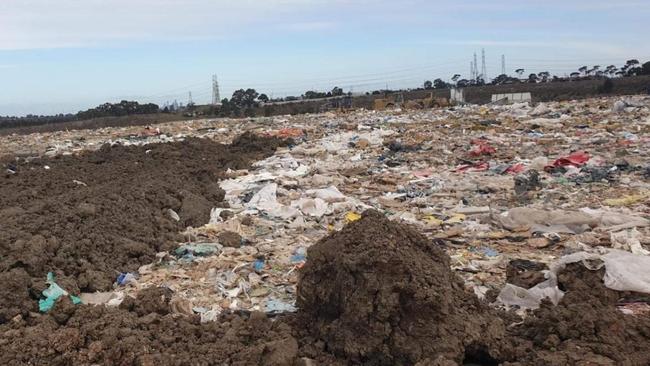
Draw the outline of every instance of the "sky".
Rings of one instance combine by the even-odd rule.
[[[622,65],[629,59],[650,60],[650,2],[646,0],[547,0],[543,1],[425,0],[230,0],[0,0],[0,115],[73,113],[106,102],[114,102],[124,99],[161,104],[175,100],[186,103],[191,91],[194,102],[204,104],[211,100],[212,74],[218,75],[222,97],[229,97],[233,90],[250,87],[274,97],[302,94],[306,89],[330,90],[335,86],[357,93],[379,89],[417,87],[427,80],[438,78],[448,81],[455,72],[468,78],[473,53],[477,51],[480,67],[481,49],[485,49],[488,78],[501,73],[501,55],[505,55],[507,74],[514,74],[515,69],[524,68],[526,73],[546,71],[560,75],[567,74],[584,65]]]

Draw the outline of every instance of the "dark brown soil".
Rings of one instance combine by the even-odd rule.
[[[89,306],[74,306],[67,298],[58,302],[50,314],[3,325],[0,340],[0,365],[38,365],[59,366],[80,365],[229,365],[236,366],[260,365],[277,366],[292,365],[297,358],[298,344],[291,334],[291,328],[284,322],[273,322],[262,313],[254,313],[246,316],[226,315],[218,322],[200,324],[198,317],[190,317],[171,314],[167,289],[153,288],[142,291],[134,301],[122,305],[120,309]]]
[[[240,169],[248,167],[250,162],[272,154],[280,141],[247,134],[238,138],[229,146],[202,139],[191,139],[181,142],[134,147],[106,146],[97,151],[74,156],[17,162],[17,174],[0,176],[0,281],[0,324],[19,314],[37,310],[36,305],[49,271],[55,272],[59,284],[73,294],[109,289],[119,273],[136,271],[139,266],[152,262],[157,252],[169,250],[176,243],[183,240],[178,233],[188,225],[202,225],[208,221],[211,208],[221,204],[224,194],[218,185],[218,180],[227,168]],[[167,212],[170,208],[180,215],[180,222],[175,222]]]
[[[460,364],[470,354],[484,353],[495,358],[501,357],[497,345],[505,336],[505,324],[472,294],[465,291],[462,281],[450,270],[449,257],[430,240],[409,227],[392,222],[376,211],[367,211],[362,219],[347,226],[343,230],[324,239],[308,249],[308,260],[301,274],[298,291],[298,304],[308,320],[306,324],[316,336],[322,339],[328,350],[354,364],[383,365],[412,365],[425,360],[432,362],[454,361]]]
[[[523,288],[529,289],[546,280],[544,273],[541,271],[548,269],[546,265],[542,263],[519,259],[516,259],[509,262],[506,268],[506,282]]]
[[[225,247],[231,247],[238,248],[241,246],[242,236],[237,233],[230,231],[225,231],[221,233],[220,233],[218,238],[219,238],[220,245],[221,244]]]
[[[518,362],[509,365],[591,365],[598,366],[611,365],[640,366],[650,365],[650,318],[646,316],[634,316],[622,314],[615,306],[623,294],[606,288],[602,280],[605,270],[591,271],[580,264],[571,264],[559,275],[559,286],[566,291],[566,295],[557,307],[547,302],[520,326],[513,328],[513,336],[526,340],[535,352],[523,353],[519,355]]]

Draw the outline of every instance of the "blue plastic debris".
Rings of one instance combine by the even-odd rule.
[[[120,273],[116,281],[118,285],[123,286],[129,283],[134,282],[137,280],[137,276],[135,274],[129,273]]]
[[[298,263],[305,262],[306,260],[306,250],[304,247],[300,247],[294,252],[290,259],[291,263]]]
[[[479,247],[475,248],[475,251],[480,253],[488,257],[495,257],[499,255],[499,253],[497,250],[487,247]]]
[[[44,312],[51,310],[58,299],[62,296],[69,295],[68,292],[63,289],[55,282],[54,273],[50,272],[47,274],[47,278],[46,283],[50,286],[41,293],[47,298],[39,300],[39,311]],[[74,304],[81,304],[81,299],[75,296],[70,295],[70,298]]]
[[[257,258],[253,264],[254,270],[257,272],[261,271],[264,267],[265,263],[264,258]]]

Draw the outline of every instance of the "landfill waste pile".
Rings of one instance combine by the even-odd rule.
[[[455,107],[410,111],[365,111],[244,119],[209,119],[167,123],[145,128],[135,126],[0,137],[0,216],[3,228],[0,232],[0,339],[2,364],[68,364],[391,365],[648,365],[650,359],[650,247],[650,98],[639,96],[545,103]]]

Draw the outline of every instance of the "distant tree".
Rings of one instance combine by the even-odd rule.
[[[457,86],[460,87],[466,87],[470,85],[470,81],[466,79],[462,79],[457,81]]]
[[[525,71],[525,69],[521,68],[517,69],[516,68],[515,73],[519,74],[518,75],[520,79],[521,77]]]
[[[641,68],[641,75],[650,75],[650,61],[644,63]]]
[[[492,84],[496,85],[500,85],[505,83],[510,80],[509,79],[509,78],[506,74],[502,74],[493,79]]]
[[[436,89],[444,89],[449,87],[449,85],[441,79],[439,78],[437,79],[435,79],[433,83],[433,87]]]
[[[265,103],[269,101],[269,97],[265,94],[263,93],[259,95],[257,99],[258,99],[258,101]]]
[[[256,98],[260,95],[253,89],[249,88],[245,90],[241,89],[234,91],[230,101],[235,107],[240,108],[244,108],[249,109],[257,106]]]
[[[572,79],[576,79],[582,74],[578,72],[573,72],[570,74],[570,78]]]
[[[625,65],[624,65],[622,69],[624,70],[627,76],[634,76],[639,74],[642,72],[642,68],[638,66],[640,64],[638,60],[636,59],[630,59],[632,60],[627,60]]]
[[[457,83],[461,76],[460,74],[454,74],[451,79],[454,83]]]
[[[605,68],[604,73],[610,76],[610,77],[614,75],[617,70],[616,66],[614,65],[610,65]]]
[[[429,90],[433,88],[433,83],[429,80],[428,80],[424,82],[423,86],[425,90]]]
[[[583,66],[578,69],[578,70],[581,74],[586,75],[587,75],[588,66],[587,68],[587,66]]]
[[[538,74],[539,79],[543,82],[547,82],[550,76],[550,73],[548,71],[544,71],[539,73]]]
[[[528,82],[531,83],[536,83],[538,81],[538,77],[537,74],[533,73],[531,73],[528,78]]]
[[[304,99],[315,99],[327,97],[327,93],[315,91],[314,91],[311,90],[304,93],[303,96]],[[330,91],[330,95],[331,97],[331,93]]]
[[[344,94],[343,89],[338,87],[334,87],[331,92],[331,95],[334,96],[342,96]]]

